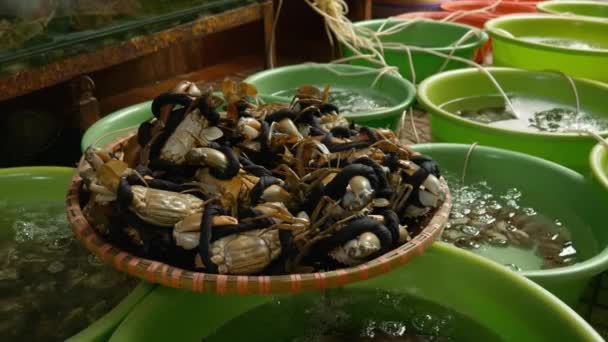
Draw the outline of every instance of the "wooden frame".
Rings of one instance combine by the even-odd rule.
[[[208,35],[228,30],[246,24],[261,20],[264,20],[264,29],[266,48],[268,52],[273,18],[272,2],[268,0],[234,9],[215,15],[205,17],[162,31],[148,35],[135,37],[115,45],[106,46],[94,52],[69,57],[39,67],[23,70],[0,78],[0,101],[9,99],[69,80],[77,76],[101,70],[160,50],[171,46],[193,40]]]

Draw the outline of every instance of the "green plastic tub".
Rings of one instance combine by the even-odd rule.
[[[573,17],[542,15],[511,15],[488,21],[485,26],[487,31],[492,39],[494,65],[536,70],[556,70],[561,71],[572,76],[608,82],[608,22],[579,17]],[[542,42],[526,40],[540,38],[561,41],[565,46],[552,45]]]
[[[55,201],[60,204],[64,203],[68,186],[75,171],[71,168],[57,167],[24,167],[22,168],[10,168],[0,169],[0,202],[7,202],[16,201],[20,203],[33,203]],[[141,282],[133,291],[109,312],[82,331],[68,340],[73,342],[106,341],[125,316],[155,287],[148,283]],[[6,232],[0,232],[3,238],[13,235]],[[70,228],[66,224],[66,229]]]
[[[341,293],[356,296],[359,291],[378,289],[407,294],[436,303],[466,316],[497,334],[505,341],[602,341],[601,337],[581,318],[570,308],[541,287],[493,262],[442,243],[435,243],[428,251],[405,266],[373,279],[344,287]],[[232,319],[265,303],[287,299],[286,296],[266,296],[254,295],[246,296],[202,294],[159,287],[134,309],[114,333],[109,342],[146,341],[200,341]],[[250,341],[257,341],[256,335],[267,334],[267,329],[278,330],[301,329],[301,321],[294,318],[289,325],[276,327],[269,325],[241,327],[251,336]],[[297,317],[304,313],[296,307],[275,318],[284,322],[282,316]],[[469,340],[475,341],[479,333],[471,330]],[[325,300],[331,302],[332,295],[326,295]],[[318,320],[335,318],[326,315]],[[273,338],[278,341],[282,336],[278,335]],[[380,301],[376,305],[388,305]]]
[[[608,149],[603,145],[598,143],[592,150],[589,158],[592,175],[595,182],[598,186],[603,192],[606,203],[608,203]]]
[[[433,76],[422,83],[418,89],[418,100],[430,113],[430,121],[433,140],[439,142],[470,143],[477,142],[481,144],[523,152],[545,158],[587,174],[589,169],[588,162],[589,152],[596,142],[593,138],[581,134],[531,132],[495,127],[466,119],[440,108],[441,105],[452,100],[469,97],[487,95],[497,95],[498,92],[487,76],[476,69],[469,68],[447,72]],[[547,100],[562,106],[575,107],[575,100],[571,86],[563,76],[554,73],[536,72],[504,68],[490,68],[488,69],[507,93],[515,93]],[[583,111],[600,116],[608,116],[608,84],[586,80],[576,79],[575,83],[579,94],[581,107]],[[608,131],[603,131],[601,135],[607,135]]]
[[[354,93],[371,96],[381,96],[389,106],[368,111],[364,111],[353,114],[345,113],[345,117],[359,124],[377,127],[388,127],[395,128],[402,114],[412,103],[415,97],[415,88],[410,82],[394,75],[385,74],[381,75],[378,70],[359,66],[332,64],[319,64],[308,63],[266,70],[248,77],[245,81],[256,86],[260,93],[266,95],[274,95],[282,91],[295,89],[302,85],[310,84],[322,87],[329,84],[332,88],[347,89]],[[277,100],[290,102],[292,97],[276,97]]]
[[[608,3],[597,1],[545,1],[543,2],[539,2],[536,6],[538,11],[553,14],[569,16],[573,15],[597,18],[608,20]]]
[[[393,34],[385,36],[382,41],[405,44],[411,46],[424,48],[447,55],[453,54],[454,56],[470,60],[474,58],[476,50],[483,46],[488,39],[488,35],[478,28],[462,24],[429,20],[418,20],[409,26]],[[401,75],[412,82],[417,83],[442,70],[449,70],[468,66],[462,62],[450,61],[443,68],[446,58],[419,51],[412,51],[412,62],[415,74],[415,80],[411,71],[408,54],[405,50],[396,48],[384,48],[384,57],[387,64],[398,67]],[[384,19],[378,20],[361,21],[354,25],[374,30],[378,30],[384,22],[389,21],[384,27],[385,30],[398,24],[403,23],[405,19]],[[453,44],[471,31],[476,32],[469,38],[454,48]],[[344,57],[350,57],[354,54],[349,48],[342,46]],[[374,66],[365,60],[357,59],[351,64]]]
[[[483,146],[476,146],[471,155],[466,173],[465,185],[484,180],[496,191],[503,193],[508,189],[514,187],[522,190],[524,205],[534,207],[539,213],[548,217],[560,219],[569,229],[572,234],[572,240],[583,261],[570,266],[545,270],[527,270],[520,273],[542,286],[570,305],[576,305],[584,289],[592,277],[608,269],[608,231],[604,225],[608,218],[608,212],[597,209],[604,203],[597,188],[592,185],[591,181],[580,174],[562,166],[549,161],[521,153]],[[440,143],[415,145],[414,149],[437,160],[443,171],[460,179],[464,161],[470,145]]]
[[[81,150],[83,151],[88,147],[92,145],[98,147],[103,146],[119,137],[124,136],[130,132],[137,129],[141,123],[152,118],[151,106],[152,100],[127,107],[105,116],[94,124],[85,132],[81,141]]]

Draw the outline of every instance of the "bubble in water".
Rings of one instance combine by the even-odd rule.
[[[453,219],[460,219],[465,217],[465,216],[462,212],[453,210],[450,215],[450,218]]]
[[[65,266],[64,264],[59,261],[54,261],[50,263],[47,269],[50,273],[58,273],[64,270]]]
[[[493,223],[497,220],[496,219],[494,216],[487,214],[485,214],[478,217],[477,220],[479,223],[485,225]]]
[[[559,233],[559,240],[563,242],[572,240],[569,233],[558,220],[553,226],[551,220],[547,220],[532,207],[524,206],[522,193],[520,189],[513,187],[492,196],[493,190],[486,181],[462,185],[457,181],[450,181],[453,201],[453,208],[448,221],[448,228],[444,230],[441,240],[452,243],[458,247],[472,250],[479,249],[483,246],[504,247],[517,247],[530,250],[533,254],[533,249],[542,241],[538,239],[550,239],[554,234]],[[546,253],[539,257],[547,259],[556,258],[572,261],[569,256],[562,258],[556,253],[550,255]],[[493,249],[482,248],[479,252],[483,254]],[[542,232],[551,232],[550,236],[544,236]],[[443,173],[449,181],[451,175]],[[559,267],[559,264],[554,262],[552,267]]]
[[[519,199],[522,195],[519,189],[515,188],[511,188],[510,190],[509,188],[504,196],[505,199],[515,199],[513,200]]]
[[[357,113],[385,108],[393,105],[390,99],[377,92],[373,93],[367,92],[363,95],[359,90],[340,88],[331,88],[330,91],[329,102],[337,106],[341,113]],[[287,89],[272,94],[276,96],[293,97],[296,93],[296,89]]]
[[[363,329],[362,334],[361,332],[362,337],[374,338],[376,334],[376,323],[374,320],[368,319],[365,323]]]
[[[62,237],[53,240],[48,244],[48,248],[52,250],[65,250],[69,247],[73,240],[73,238],[71,237]]]
[[[505,264],[506,267],[513,271],[518,272],[519,272],[523,270],[518,266],[516,264],[510,263],[509,264]]]
[[[433,320],[434,320],[433,316],[430,314],[426,313],[424,314],[420,314],[415,316],[412,320],[412,324],[414,328],[415,329],[420,333],[427,333],[428,328],[433,324]]]
[[[479,235],[480,231],[477,227],[472,226],[468,225],[464,225],[462,226],[461,226],[460,230],[464,233],[471,236],[475,236]]]
[[[397,337],[402,336],[405,334],[406,330],[406,324],[402,322],[396,321],[385,321],[380,323],[380,329],[386,334],[390,336]]]
[[[576,249],[570,244],[571,245],[566,245],[559,254],[560,257],[565,258],[575,256],[577,253]]]
[[[104,265],[103,264],[102,260],[97,256],[93,254],[89,254],[87,258],[87,262],[92,266],[97,267]],[[280,305],[280,302],[279,303]]]
[[[390,107],[391,105],[390,101],[377,95],[375,96],[364,95],[352,90],[342,89],[331,89],[329,101],[338,107],[342,113],[357,113],[367,111],[380,109],[386,107]]]
[[[484,215],[486,212],[485,206],[485,202],[481,201],[483,202],[478,202],[475,207],[472,211],[472,214],[478,216]]]
[[[511,199],[509,200],[507,200],[506,205],[514,209],[518,209],[521,207],[517,204],[519,203],[515,200]]]
[[[21,221],[23,220],[16,220],[13,225],[13,229],[15,232],[15,240],[20,243],[28,241],[33,240],[36,228],[37,228],[35,224],[31,222]]]
[[[498,202],[496,201],[492,201],[488,204],[488,208],[492,209],[493,210],[498,210],[502,209],[502,205]]]

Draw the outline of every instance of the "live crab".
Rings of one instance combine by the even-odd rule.
[[[169,92],[159,95],[152,103],[154,118],[141,124],[136,135],[131,136],[117,152],[91,147],[85,151],[79,172],[83,179],[83,211],[88,221],[110,242],[134,254],[192,270],[224,274],[280,274],[326,270],[361,264],[391,250],[408,241],[445,198],[439,167],[430,157],[417,154],[400,142],[390,130],[358,126],[345,120],[337,107],[327,102],[330,87],[321,90],[308,85],[300,87],[291,103],[262,103],[252,85],[227,81],[222,85],[223,99],[213,95],[210,90],[203,91],[193,83],[184,81]]]

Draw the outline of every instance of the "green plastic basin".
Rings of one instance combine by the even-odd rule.
[[[148,101],[124,108],[108,115],[99,120],[90,127],[85,132],[81,141],[81,150],[83,151],[88,147],[92,145],[99,147],[103,146],[115,139],[127,134],[132,130],[136,130],[141,123],[152,118],[153,116],[150,108],[152,101]]]
[[[480,48],[487,41],[488,37],[482,30],[466,25],[456,23],[427,20],[417,20],[416,22],[393,34],[385,36],[382,40],[387,42],[407,44],[407,45],[426,48],[433,51],[449,55],[453,52],[454,56],[470,60],[474,58],[476,49]],[[412,59],[415,75],[414,79],[410,68],[408,55],[405,50],[396,48],[384,48],[384,57],[387,64],[398,67],[401,75],[412,82],[417,83],[434,74],[439,72],[445,62],[445,58],[433,55],[426,52],[412,51]],[[408,19],[383,19],[379,20],[360,21],[354,25],[374,30],[378,30],[384,22],[389,21],[383,28],[388,29]],[[466,65],[460,62],[450,61],[443,70],[447,70],[465,67]],[[472,36],[455,48],[451,46],[470,31],[476,32]],[[357,59],[351,64],[375,66],[365,60]],[[353,56],[352,50],[342,45],[343,52],[345,57]]]
[[[405,293],[434,302],[465,315],[483,326],[492,330],[507,341],[602,341],[601,337],[581,318],[570,308],[541,287],[493,262],[442,243],[435,243],[429,250],[406,266],[370,280],[346,286],[344,292],[368,289],[383,289]],[[199,341],[233,318],[272,300],[282,299],[280,297],[253,295],[245,296],[201,294],[159,287],[134,309],[113,334],[110,342],[137,341]],[[256,332],[273,328],[268,326],[260,326],[248,332],[255,341]],[[297,320],[293,322],[293,329],[299,329]],[[475,332],[471,332],[471,341],[475,340]]]
[[[545,158],[587,174],[589,169],[588,162],[589,152],[596,142],[593,138],[583,135],[568,133],[555,133],[527,132],[491,126],[463,118],[440,108],[442,104],[452,100],[468,97],[499,94],[487,76],[476,69],[469,68],[447,72],[433,76],[422,83],[418,89],[418,101],[431,113],[430,118],[433,140],[439,142],[470,143],[477,142],[481,144],[523,152]],[[573,93],[568,81],[556,73],[536,72],[504,68],[488,68],[491,73],[506,92],[541,98],[564,106],[573,107],[575,102]],[[582,111],[600,116],[608,116],[608,84],[580,79],[576,79],[575,83],[578,90]],[[604,131],[601,135],[607,135],[608,131]]]
[[[301,85],[310,84],[318,86],[329,85],[334,88],[348,89],[362,95],[377,93],[381,94],[392,106],[385,108],[351,114],[345,113],[345,117],[359,124],[377,127],[384,127],[388,126],[395,128],[402,114],[411,104],[415,97],[415,87],[409,82],[399,77],[387,74],[380,75],[378,70],[358,66],[334,64],[319,64],[308,63],[266,70],[248,77],[245,81],[256,86],[261,95],[272,95],[280,91],[295,89]],[[284,98],[278,97],[278,100],[290,102],[292,98]]]
[[[546,1],[542,2],[539,2],[536,6],[539,11],[552,14],[565,15],[574,15],[598,18],[600,18],[608,20],[608,3],[596,1]]]
[[[605,201],[608,201],[608,150],[603,145],[598,143],[592,150],[589,158],[592,175],[596,185],[603,191],[604,195]]]
[[[73,168],[55,167],[24,167],[22,168],[10,168],[0,169],[0,201],[14,201],[22,202],[56,201],[60,203],[64,203],[67,190],[74,172]],[[114,308],[91,325],[68,340],[73,342],[106,341],[125,316],[155,287],[148,283],[140,282],[138,286]]]
[[[558,70],[572,76],[608,82],[608,22],[578,17],[553,16],[549,15],[511,15],[491,20],[486,23],[485,27],[492,39],[493,53],[493,63],[497,66],[505,66],[535,70]],[[592,49],[586,49],[558,46],[524,40],[522,37],[540,37],[544,38],[573,40],[595,47]]]
[[[585,287],[592,277],[608,269],[608,232],[605,228],[605,223],[608,219],[608,212],[597,209],[603,203],[598,190],[589,179],[574,171],[549,161],[521,153],[483,146],[477,146],[471,154],[465,180],[467,184],[485,180],[497,192],[504,193],[507,189],[515,187],[521,190],[525,205],[534,208],[540,213],[547,217],[560,219],[572,234],[572,240],[583,261],[567,267],[543,270],[533,270],[518,272],[542,286],[572,306],[576,305]],[[415,150],[433,157],[441,166],[443,170],[460,179],[464,160],[470,145],[440,143],[413,145]]]

